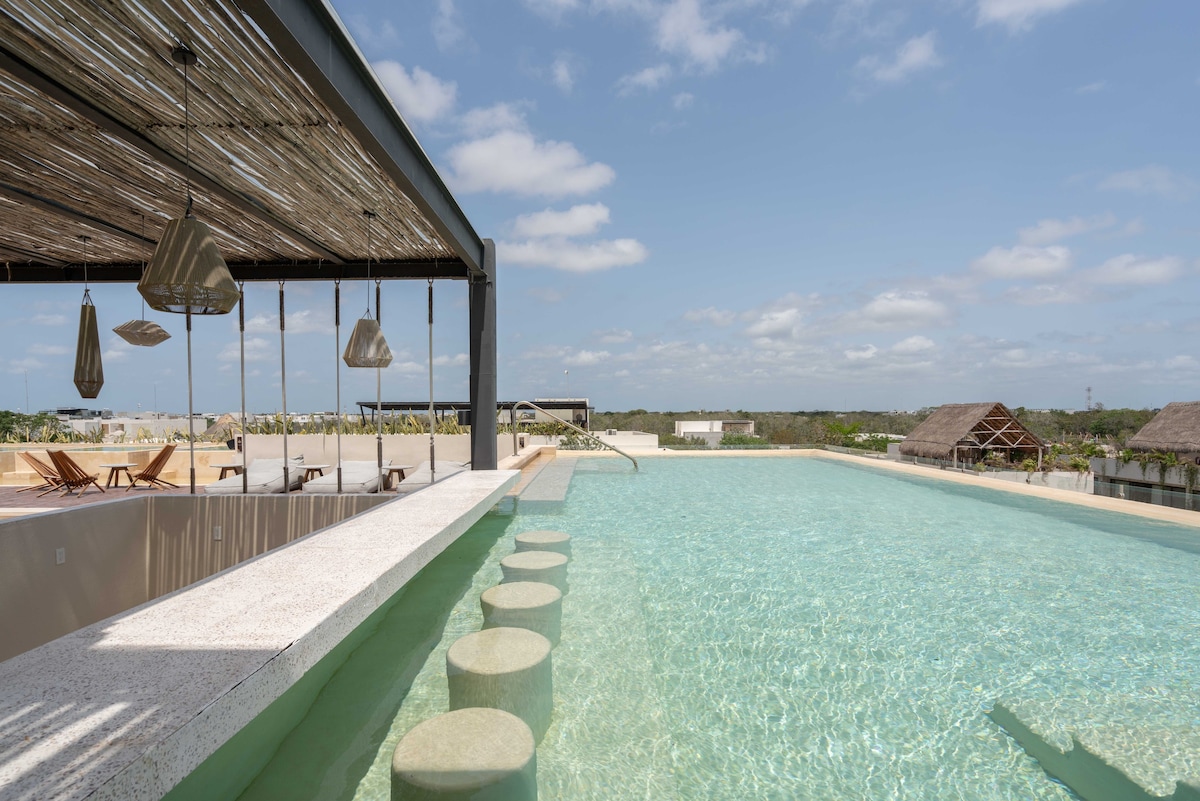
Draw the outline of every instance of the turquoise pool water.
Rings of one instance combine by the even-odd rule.
[[[242,797],[388,799],[390,755],[400,735],[448,706],[443,658],[451,642],[481,625],[478,594],[501,579],[498,564],[519,532],[550,527],[573,535],[561,644],[554,651],[555,720],[537,752],[541,799],[1073,799],[986,716],[996,700],[1010,701],[1051,739],[1065,740],[1069,731],[1096,730],[1135,753],[1160,731],[1196,732],[1200,678],[1200,531],[990,491],[892,475],[813,458],[650,458],[636,475],[612,459],[581,460],[565,505],[549,514],[489,515],[466,539],[478,552],[478,569],[455,585],[435,632],[410,668],[398,665],[356,734],[333,748],[323,736],[349,705],[331,689]],[[1195,749],[1143,758],[1152,781],[1195,769]]]

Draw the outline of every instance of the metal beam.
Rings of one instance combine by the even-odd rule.
[[[156,240],[145,237],[104,220],[77,210],[59,202],[31,193],[5,183],[0,183],[0,194],[20,203],[36,207],[57,216],[85,223],[89,226],[137,244],[152,247],[156,244]]]
[[[344,126],[417,207],[475,276],[484,274],[484,245],[445,185],[329,5],[321,0],[241,0],[239,4],[271,41],[273,46],[333,112]]]
[[[469,270],[460,261],[371,262],[369,273],[365,261],[334,265],[318,262],[294,262],[270,264],[229,262],[228,266],[234,279],[250,282],[360,280],[462,279],[469,278]],[[0,270],[0,283],[21,284],[84,283],[83,265],[45,262],[28,263],[17,260],[6,263],[6,270]],[[87,279],[91,283],[135,283],[141,279],[143,268],[141,262],[126,264],[89,264]]]
[[[121,121],[102,110],[0,46],[0,68],[46,95],[120,140],[139,150],[164,167],[181,175],[189,170],[184,162]],[[192,165],[189,171],[193,182],[238,210],[307,248],[316,256],[335,263],[341,263],[342,257],[274,215],[252,198],[241,194],[205,174]]]

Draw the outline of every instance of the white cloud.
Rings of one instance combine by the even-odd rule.
[[[598,351],[580,350],[562,359],[564,364],[571,366],[587,366],[594,365],[607,360],[612,357],[608,351]]]
[[[66,325],[68,321],[66,316],[61,314],[43,314],[35,314],[30,320],[31,324],[45,326],[61,326]]]
[[[1042,278],[1062,273],[1071,267],[1071,254],[1068,248],[1060,246],[1036,247],[1025,245],[1017,245],[1010,249],[994,247],[981,257],[972,263],[972,270],[986,277],[1001,279],[1019,279]]]
[[[1105,89],[1108,84],[1104,81],[1097,81],[1079,87],[1075,90],[1077,94],[1092,94],[1097,93]]]
[[[322,314],[310,309],[306,309],[288,313],[285,320],[286,326],[285,335],[314,333],[327,334],[333,331],[332,313]],[[279,329],[279,319],[277,315],[265,314],[258,314],[246,320],[246,333],[251,334],[277,334]]]
[[[1057,284],[1039,284],[1031,287],[1018,286],[1012,287],[1004,292],[1004,297],[1010,302],[1026,306],[1055,305],[1088,302],[1091,298],[1091,293],[1084,288],[1077,286],[1069,287]]]
[[[901,83],[916,73],[941,66],[942,62],[936,51],[935,32],[931,31],[923,35],[910,39],[898,48],[893,58],[887,62],[878,56],[866,56],[858,62],[857,69],[876,81],[882,83]]]
[[[1160,165],[1149,165],[1142,168],[1114,173],[1108,176],[1100,182],[1099,189],[1125,191],[1145,195],[1154,194],[1170,198],[1185,198],[1194,193],[1197,187],[1196,182],[1185,176],[1173,172],[1167,168]]]
[[[245,339],[245,361],[250,362],[262,362],[273,361],[278,358],[277,350],[272,342],[264,338],[255,337]],[[240,358],[240,347],[238,342],[231,342],[218,353],[218,360],[226,362],[238,362]]]
[[[1099,283],[1117,285],[1156,285],[1169,283],[1183,274],[1183,263],[1179,258],[1171,257],[1153,259],[1127,254],[1110,259],[1090,273],[1090,278]]]
[[[433,359],[434,366],[461,366],[469,363],[469,355],[465,353],[460,353],[452,356],[443,355],[437,356]]]
[[[844,354],[847,359],[851,361],[863,361],[872,359],[878,352],[878,348],[871,343],[861,348],[844,350]]]
[[[432,122],[445,116],[453,109],[456,99],[457,85],[452,81],[442,81],[420,67],[414,67],[410,75],[400,63],[386,60],[373,63],[376,74],[404,118],[422,122]]]
[[[501,102],[490,106],[471,109],[461,116],[460,122],[467,136],[480,137],[501,131],[528,131],[523,108],[529,107],[529,103],[507,103]]]
[[[672,99],[672,105],[675,110],[682,110],[691,106],[694,101],[694,95],[688,92],[684,92],[675,95]]]
[[[572,65],[568,58],[564,56],[558,56],[551,66],[551,79],[554,85],[558,88],[565,94],[570,94],[574,86],[574,77]]]
[[[672,74],[672,70],[669,64],[659,64],[621,77],[616,83],[617,93],[622,96],[627,96],[640,91],[653,92],[669,80]]]
[[[1104,215],[1088,218],[1083,218],[1076,216],[1064,220],[1054,219],[1042,219],[1033,226],[1023,228],[1018,231],[1019,240],[1022,245],[1041,246],[1059,242],[1067,238],[1094,231],[1112,227],[1117,221],[1113,214],[1109,213]]]
[[[531,240],[519,243],[497,242],[498,257],[507,262],[527,266],[542,266],[577,273],[595,272],[642,262],[648,257],[648,251],[641,243],[633,239],[600,240],[588,243],[579,243],[563,239]]]
[[[673,0],[659,18],[657,29],[657,43],[663,51],[682,57],[690,64],[710,72],[718,68],[722,62],[732,55],[735,49],[743,40],[743,34],[738,30],[718,26],[704,17],[698,0]]]
[[[683,315],[685,320],[692,322],[707,322],[720,327],[724,327],[729,325],[735,320],[735,314],[731,311],[717,309],[714,307],[707,307],[702,309],[690,310]]]
[[[1016,32],[1029,29],[1039,17],[1065,10],[1070,7],[1079,4],[1083,0],[979,0],[977,19],[979,25],[992,23],[1004,25],[1012,32]]]
[[[627,342],[633,339],[633,331],[626,329],[607,329],[593,332],[593,337],[602,343],[607,344],[618,344]]]
[[[936,343],[924,336],[916,335],[902,340],[894,345],[891,349],[894,353],[905,354],[910,354],[923,352],[934,348]]]
[[[20,373],[24,371],[41,369],[45,366],[42,362],[34,358],[25,358],[9,361],[9,373]]]
[[[527,196],[537,195],[555,197],[594,192],[615,180],[615,170],[601,162],[589,162],[570,142],[539,141],[527,131],[503,130],[485,137],[461,143],[451,148],[447,155],[452,171],[450,179],[456,190],[464,193],[483,192],[508,193]]]
[[[946,323],[950,313],[946,306],[922,291],[890,291],[878,295],[865,305],[857,316],[864,322],[880,328],[900,328],[923,325],[941,325]]]
[[[600,203],[576,205],[565,211],[554,211],[549,209],[539,212],[519,216],[513,224],[513,236],[527,238],[566,237],[582,236],[593,234],[610,221],[610,213],[608,207]]]
[[[444,51],[452,48],[466,40],[466,33],[461,21],[460,16],[453,0],[437,0],[437,9],[432,24],[432,29],[435,41],[439,49]]]

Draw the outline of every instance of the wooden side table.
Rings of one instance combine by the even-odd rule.
[[[135,463],[117,463],[113,464],[102,464],[98,467],[109,469],[109,473],[107,478],[105,488],[120,487],[120,475],[123,471],[131,485],[133,482],[133,478],[129,471],[129,468],[138,465]]]

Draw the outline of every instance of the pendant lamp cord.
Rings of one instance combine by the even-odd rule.
[[[191,213],[193,202],[190,189],[190,123],[188,89],[189,91],[188,59],[185,58],[183,63],[184,83],[185,136],[185,183],[187,202],[184,214],[185,218],[191,217]]]
[[[370,287],[372,252],[372,222],[376,216],[375,212],[368,210],[364,210],[363,213],[367,220],[367,268],[366,273],[368,290],[367,295],[366,316],[370,316],[371,311],[370,298]],[[377,305],[378,303],[378,294],[377,296]]]
[[[83,269],[85,284],[85,299],[91,297],[89,296],[88,275],[88,244],[90,240],[90,237],[83,235],[79,237],[82,241],[83,245]]]

